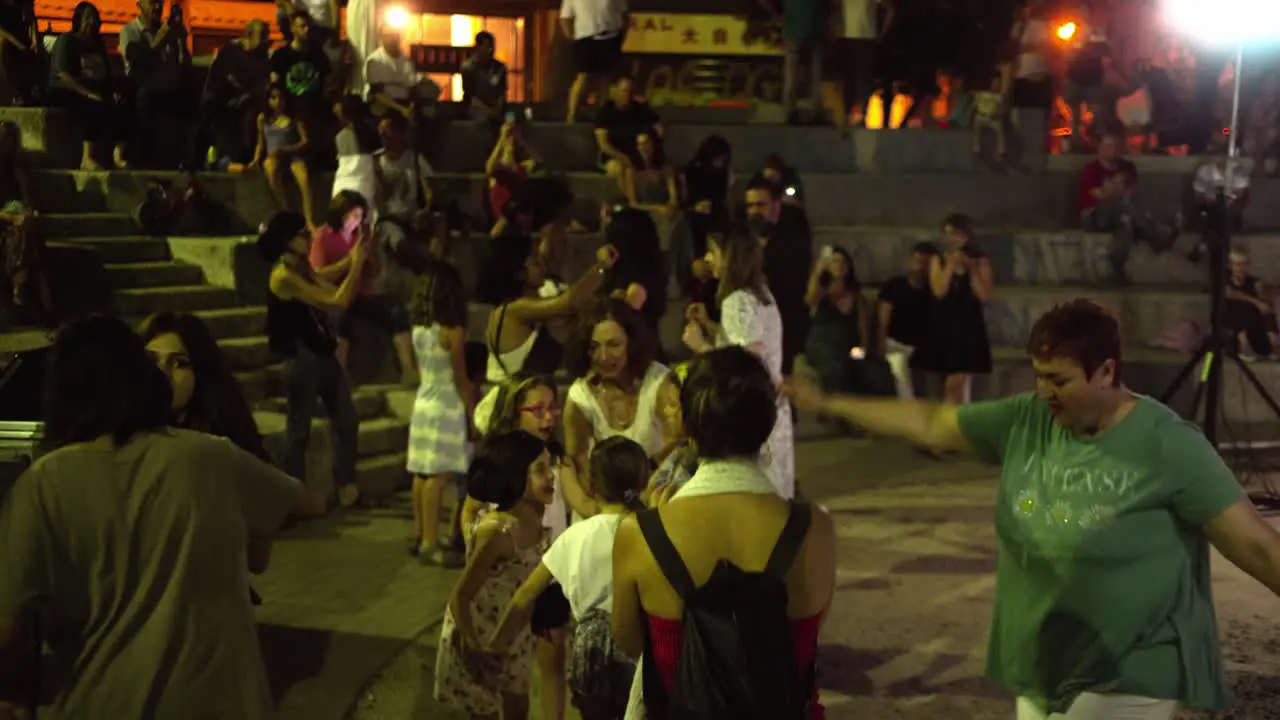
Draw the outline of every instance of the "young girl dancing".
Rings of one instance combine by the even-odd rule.
[[[462,280],[456,268],[443,263],[437,263],[420,279],[410,306],[413,347],[418,364],[420,381],[412,415],[408,448],[407,470],[413,474],[413,505],[417,544],[413,551],[423,562],[451,567],[460,567],[462,559],[456,551],[442,547],[438,540],[438,519],[448,483],[465,475],[470,458],[471,416],[475,404],[474,391],[467,373],[465,353],[467,306]],[[457,501],[451,515],[450,537],[460,533],[460,514],[465,495],[459,482]]]
[[[622,517],[643,507],[640,496],[649,477],[650,461],[644,448],[624,436],[613,436],[595,445],[589,459],[591,489],[602,505],[600,514],[575,522],[551,546],[536,569],[514,595],[489,645],[492,652],[503,653],[534,617],[539,597],[555,582],[559,583],[575,621],[569,655],[569,685],[573,701],[583,720],[615,720],[625,713],[636,663],[614,648],[611,626],[613,540]]]
[[[498,626],[499,614],[537,565],[548,546],[541,518],[553,494],[555,470],[545,442],[530,434],[518,431],[492,435],[468,471],[468,494],[482,502],[494,503],[496,510],[479,517],[468,544],[467,565],[454,589],[445,615],[436,664],[434,697],[440,702],[469,714],[475,720],[527,718],[533,636],[526,630],[498,657],[487,652],[484,640]]]

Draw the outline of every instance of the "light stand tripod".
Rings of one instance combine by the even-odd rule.
[[[1209,214],[1207,231],[1204,235],[1211,278],[1211,311],[1209,335],[1160,397],[1161,402],[1168,403],[1199,368],[1199,377],[1193,393],[1189,417],[1194,420],[1204,408],[1202,427],[1206,438],[1221,452],[1225,447],[1219,444],[1219,415],[1221,411],[1224,359],[1230,359],[1258,396],[1280,420],[1280,406],[1250,367],[1235,351],[1235,339],[1225,323],[1226,293],[1228,284],[1230,243],[1233,229],[1232,204],[1236,198],[1237,134],[1242,72],[1243,45],[1236,49],[1232,108],[1228,140],[1228,152],[1223,174],[1223,184]],[[1265,481],[1265,493],[1251,496],[1251,500],[1262,509],[1280,509],[1280,495]]]

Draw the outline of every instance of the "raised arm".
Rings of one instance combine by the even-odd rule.
[[[586,472],[593,433],[590,422],[579,403],[574,401],[571,390],[570,396],[565,406],[563,419],[566,455],[571,462],[572,468],[570,472],[561,471],[561,486],[566,502],[573,511],[584,517],[590,517],[599,513],[599,504],[586,490],[579,481],[579,475]]]
[[[941,451],[968,452],[970,448],[960,429],[957,406],[929,401],[868,398],[823,393],[815,384],[800,378],[790,378],[784,384],[783,390],[801,410],[837,417],[872,433],[905,439],[921,446]]]

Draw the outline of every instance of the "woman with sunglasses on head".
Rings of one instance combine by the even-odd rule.
[[[307,259],[311,241],[304,217],[293,212],[279,212],[269,222],[256,243],[265,260],[272,265],[267,302],[267,333],[272,352],[288,359],[285,470],[301,480],[306,478],[305,458],[317,396],[325,406],[333,436],[333,478],[343,507],[356,505],[361,497],[356,481],[356,461],[358,422],[346,376],[335,356],[337,342],[326,315],[330,311],[349,307],[355,298],[370,249],[364,242],[357,242],[342,260],[320,270],[313,270]],[[331,284],[341,277],[341,285]]]

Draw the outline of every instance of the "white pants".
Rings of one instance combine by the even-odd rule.
[[[1178,701],[1127,695],[1086,693],[1080,695],[1065,713],[1046,714],[1027,698],[1018,698],[1016,708],[1016,720],[1172,720],[1178,708]]]
[[[909,363],[915,348],[903,344],[888,338],[885,358],[889,365],[894,379],[899,400],[910,400],[914,398],[914,391],[912,381],[912,375]]]

